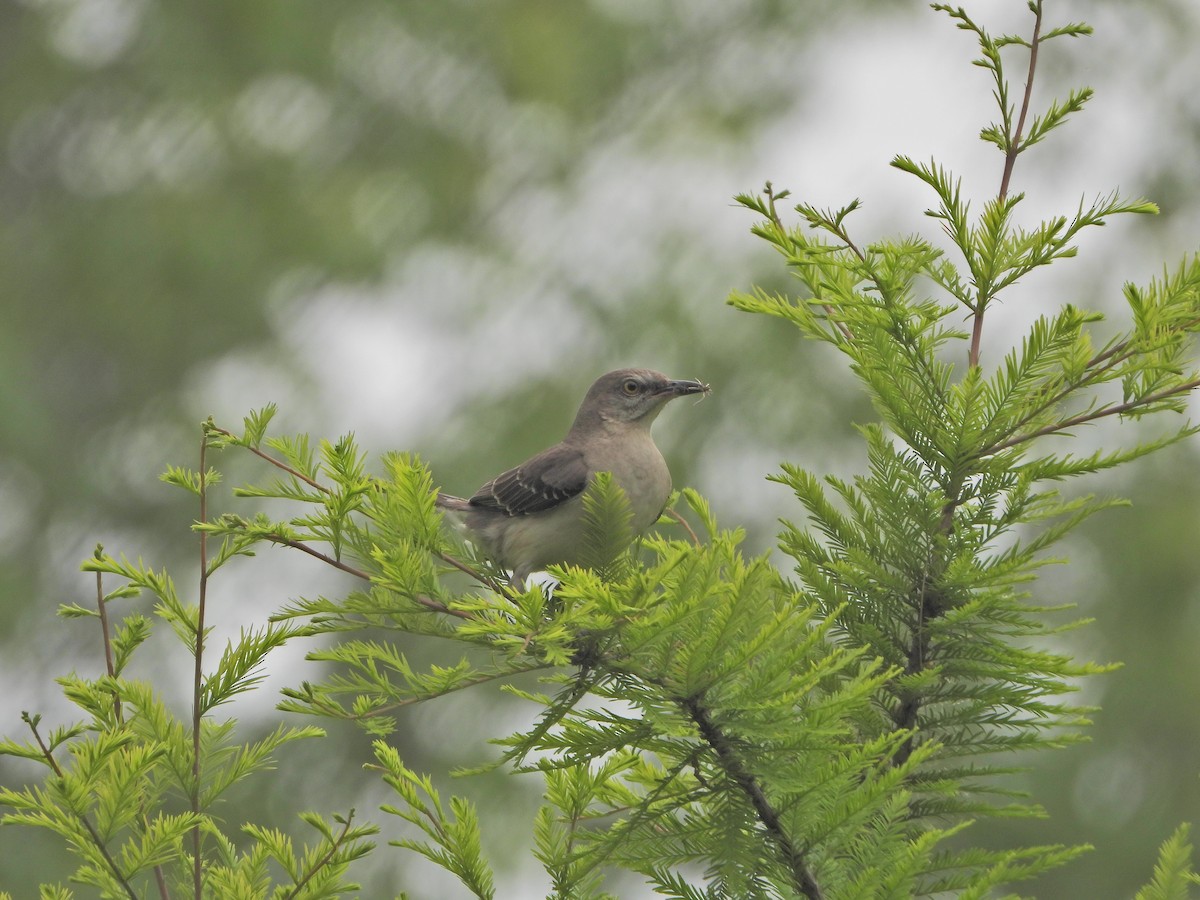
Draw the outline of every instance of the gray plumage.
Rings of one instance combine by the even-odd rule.
[[[679,396],[708,393],[708,386],[693,380],[673,380],[650,369],[620,369],[601,376],[588,391],[564,440],[487,482],[468,499],[440,493],[436,502],[476,545],[503,567],[513,571],[513,584],[522,589],[529,574],[552,564],[578,564],[584,540],[581,496],[596,472],[610,472],[627,496],[633,515],[633,532],[641,534],[659,518],[672,489],[669,468],[650,435],[651,424],[668,401]]]

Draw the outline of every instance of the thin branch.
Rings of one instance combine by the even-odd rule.
[[[107,613],[107,606],[103,591],[102,572],[97,569],[96,574],[97,607],[101,628],[107,674],[111,678],[115,678],[115,666],[112,649],[110,631]],[[123,721],[121,700],[118,693],[114,690],[113,697],[113,708],[115,721],[119,724]]]
[[[679,512],[672,508],[665,509],[665,513],[675,519],[686,531],[696,546],[702,546],[702,543],[697,535],[685,518]]]
[[[768,217],[777,230],[779,237],[786,242],[788,238],[787,230],[783,224],[776,207],[776,200],[787,196],[787,190],[780,194],[776,194],[770,181],[764,185],[764,193],[767,199],[768,207]],[[848,340],[853,340],[853,333],[849,327],[835,317],[835,306],[823,302],[822,307],[826,312],[828,319],[841,333]],[[865,261],[863,255],[844,232],[839,235],[850,249],[856,254],[861,261]]]
[[[1042,19],[1042,1],[1038,0],[1033,9],[1035,18],[1033,34],[1030,43],[1030,53],[1028,70],[1024,94],[1016,128],[1007,151],[999,194],[999,199],[1003,202],[1007,196],[1016,159],[1021,151],[1020,143],[1031,100],[1040,43]]]
[[[844,225],[836,221],[827,221],[826,227],[839,238],[864,266],[870,281],[884,303],[890,306],[893,302],[890,298],[890,293],[871,266],[866,255],[851,238]],[[916,352],[918,348],[911,346],[913,342],[906,335],[896,334],[895,339],[903,345],[913,350],[912,359],[919,365],[924,376],[924,383],[937,385],[938,382],[926,359]],[[853,332],[841,322],[834,322],[848,340],[853,340]],[[939,391],[931,400],[944,406],[945,396]],[[832,315],[832,307],[825,305],[825,309]]]
[[[87,831],[114,876],[132,900],[138,900],[138,897],[112,857],[100,836],[86,815],[82,813],[75,813]],[[56,775],[60,778],[65,778],[64,773],[43,740],[32,717],[25,713],[21,716],[29,727],[44,758]]]
[[[1038,0],[1033,7],[1035,19],[1033,33],[1030,43],[1029,65],[1024,93],[1015,131],[1010,135],[998,197],[999,201],[1002,205],[1007,197],[1016,160],[1021,151],[1021,138],[1030,106],[1040,43],[1042,19],[1042,1]],[[972,368],[979,366],[985,309],[984,299],[980,298],[979,304],[973,313],[972,332],[967,364]]]
[[[779,850],[786,866],[790,869],[795,886],[802,895],[810,900],[823,900],[824,895],[808,865],[802,850],[795,845],[783,826],[779,813],[770,803],[754,775],[745,768],[731,740],[712,719],[708,712],[697,698],[686,698],[680,704],[695,724],[701,736],[716,754],[721,767],[726,774],[748,798],[759,820]]]
[[[243,447],[272,465],[282,470],[319,491],[328,495],[333,494],[332,490],[277,458],[256,447],[245,443],[234,434],[225,429],[212,425],[209,430],[231,438],[237,446]]]
[[[513,600],[513,594],[497,581],[454,557],[442,551],[434,551],[434,555],[449,565],[470,576],[498,594],[509,600]]]
[[[905,672],[910,675],[922,670],[931,650],[930,644],[929,622],[943,613],[943,605],[938,598],[937,581],[944,567],[935,545],[920,584],[916,587],[917,603],[917,618],[908,649]],[[998,197],[1000,203],[1006,201],[1016,160],[1021,151],[1020,143],[1031,102],[1041,37],[1042,15],[1042,0],[1037,0],[1032,6],[1035,17],[1025,89],[1016,126],[1009,139]],[[986,303],[981,297],[972,314],[972,330],[968,354],[968,367],[979,367]],[[916,730],[923,700],[915,694],[904,699],[893,715],[893,721],[898,729]],[[961,503],[961,483],[957,483],[948,491],[937,533],[947,540],[953,533],[955,511]],[[915,745],[914,738],[909,737],[893,757],[894,764],[903,764],[910,756]]]
[[[163,871],[162,865],[156,865],[153,870],[160,896],[165,900],[169,900],[170,895]]]
[[[1090,359],[1082,377],[1066,384],[1054,393],[1047,396],[1038,404],[1027,412],[1006,431],[1010,435],[1036,419],[1043,413],[1057,405],[1075,392],[1098,383],[1113,369],[1135,355],[1136,351],[1122,349],[1120,344]],[[976,458],[982,458],[996,451],[990,450],[979,453]],[[1124,346],[1130,342],[1121,342]]]
[[[656,813],[652,808],[656,801],[670,789],[683,771],[690,765],[694,765],[694,760],[684,759],[670,769],[662,771],[655,788],[644,795],[636,805],[613,806],[603,812],[589,809],[585,812],[587,820],[594,824],[600,820],[617,816],[625,817],[608,831],[617,839],[606,842],[597,852],[594,848],[581,850],[577,856],[582,862],[587,855],[586,863],[589,870],[597,870],[632,837],[636,837],[638,828]],[[573,834],[580,818],[573,815],[571,824]],[[692,791],[691,796],[698,796]]]
[[[1120,415],[1165,399],[1190,392],[1200,386],[1200,377],[1131,401],[1111,405],[1075,416],[1014,437],[979,452],[974,458],[981,459],[1026,442],[1113,415]]]
[[[303,543],[273,532],[263,535],[267,539],[274,543],[291,547],[307,554],[333,567],[366,581],[371,582],[371,577],[368,573],[321,552]]]
[[[291,547],[309,555],[333,567],[366,581],[371,582],[371,576],[366,572],[325,554],[303,543],[276,533],[264,534],[264,538],[278,544]],[[432,611],[438,612],[464,619],[474,618],[469,612],[453,609],[433,599],[420,595],[409,595],[414,601]]]
[[[538,663],[527,667],[501,672],[489,673],[426,696],[405,698],[374,709],[369,712],[355,713],[341,717],[351,721],[361,721],[377,715],[389,713],[418,703],[445,696],[497,680],[556,667],[548,663]]]
[[[291,475],[326,495],[333,495],[333,490],[260,449],[244,443],[235,435],[227,430],[214,425],[210,430],[233,439],[237,445],[243,447],[275,467]],[[370,575],[303,544],[273,533],[268,539],[300,550],[334,567],[367,581],[371,580]],[[441,551],[435,551],[434,555],[510,600],[512,595],[496,582],[468,565]],[[469,614],[453,611],[427,598],[413,598],[429,608],[470,619]]]
[[[206,607],[207,582],[209,574],[207,562],[207,531],[200,530],[199,584],[197,622],[195,638],[194,659],[192,728],[193,732],[193,757],[192,762],[191,809],[196,816],[200,815],[200,770],[202,710],[204,630]],[[192,830],[193,868],[193,888],[195,900],[202,900],[203,872],[201,846],[201,829],[198,823]],[[201,439],[199,466],[200,477],[199,484],[200,524],[207,524],[207,481],[206,456],[208,437],[205,433]]]
[[[323,868],[329,863],[341,846],[350,830],[355,811],[351,809],[344,823],[342,831],[334,840],[328,852],[319,860],[313,866],[285,897],[288,900],[292,900],[297,897],[306,884]]]
[[[1105,350],[1094,355],[1084,366],[1085,376],[1067,384],[1031,410],[1009,429],[1009,434],[1037,418],[1041,413],[1057,404],[1076,391],[1096,383],[1105,375],[1121,364],[1143,352],[1137,349],[1131,349],[1134,343],[1133,337],[1117,342]],[[1193,318],[1174,329],[1181,334],[1195,330],[1200,324],[1200,318]],[[985,456],[996,451],[986,451],[979,456]]]
[[[866,263],[867,259],[865,254],[850,237],[844,226],[834,223],[833,233],[843,241],[848,249],[857,257],[860,262]]]
[[[1116,343],[1107,349],[1096,354],[1085,366],[1089,367],[1104,362],[1115,356],[1114,364],[1122,362],[1141,352],[1136,349],[1130,349],[1135,339],[1131,337]],[[1185,322],[1171,327],[1172,331],[1181,334],[1192,332],[1200,328],[1200,317],[1193,317]]]
[[[982,339],[982,332],[984,317],[984,310],[981,304],[974,312],[973,317],[971,341],[969,349],[968,362],[969,367],[973,368],[979,366],[980,362],[980,351]]]
[[[533,747],[539,742],[574,709],[575,705],[597,684],[600,677],[588,664],[580,664],[580,668],[571,687],[559,694],[566,697],[562,700],[557,700],[540,715],[532,730],[523,740],[523,746],[518,746],[504,753],[502,759],[517,766],[523,766],[525,758]]]
[[[850,237],[847,230],[842,225],[835,225],[834,234],[840,238],[861,263],[866,264],[867,260],[865,255]],[[847,341],[853,341],[854,337],[852,329],[842,321],[834,318],[835,308],[830,304],[822,304],[829,318],[838,329]],[[882,292],[882,288],[876,279],[876,286]]]
[[[97,605],[103,640],[107,675],[111,678],[116,677],[107,612],[107,604],[104,596],[102,571],[96,570]],[[168,900],[169,892],[161,865],[155,865],[153,870],[160,897],[164,900]],[[119,725],[124,724],[123,709],[119,693],[114,689],[113,696],[114,721]],[[142,810],[143,825],[146,827],[144,806]],[[97,556],[103,548],[97,546]]]
[[[225,429],[212,425],[209,430],[231,438],[239,446],[248,450],[273,466],[289,474],[326,495],[333,495],[333,490],[260,449],[242,442],[237,436]],[[453,557],[441,551],[433,551],[435,555],[444,562],[458,569],[507,599],[512,599],[512,594],[496,581]],[[369,576],[363,575],[357,570],[345,566],[328,557],[306,548],[296,547],[319,557],[335,567],[369,580]],[[362,511],[365,516],[371,518],[368,512]]]

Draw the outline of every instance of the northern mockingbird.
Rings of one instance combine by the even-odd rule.
[[[582,494],[597,472],[609,472],[624,491],[632,512],[631,526],[635,534],[643,533],[660,517],[673,486],[666,462],[650,436],[651,425],[666,403],[679,396],[709,393],[709,386],[694,380],[673,380],[651,369],[632,368],[613,371],[601,376],[588,391],[564,440],[487,482],[468,499],[440,493],[436,502],[476,545],[501,566],[513,572],[513,585],[523,590],[526,577],[552,564],[579,564],[585,541]]]

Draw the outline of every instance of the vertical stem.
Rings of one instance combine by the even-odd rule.
[[[132,900],[138,900],[137,895],[121,871],[120,867],[110,854],[105,843],[84,812],[77,812],[76,815],[89,834],[94,845],[105,861],[111,872]],[[53,756],[51,751],[42,738],[37,727],[37,721],[40,717],[32,717],[27,713],[22,713],[22,719],[29,727],[43,757],[59,780],[65,779],[65,774]]]
[[[1016,159],[1020,152],[1020,143],[1030,104],[1040,42],[1040,34],[1042,22],[1042,4],[1039,0],[1034,10],[1035,20],[1033,34],[1030,43],[1030,56],[1025,89],[1016,129],[1012,137],[1006,157],[999,194],[1000,201],[1006,199]]]
[[[115,666],[112,651],[109,624],[107,614],[107,608],[104,596],[102,581],[102,573],[97,570],[96,575],[97,605],[102,632],[107,675],[111,678],[115,676]],[[122,722],[122,709],[119,695],[114,692],[113,700],[114,716],[117,723]]]
[[[973,315],[971,342],[969,349],[968,364],[971,369],[980,366],[980,352],[984,314],[984,305],[981,301]]]
[[[914,674],[925,666],[930,649],[929,622],[942,614],[944,610],[937,586],[944,565],[935,554],[930,565],[929,576],[916,592],[919,604],[916,623],[905,669],[905,674]],[[1015,129],[1008,137],[1008,147],[998,195],[999,202],[1003,204],[1007,197],[1016,160],[1021,151],[1021,141],[1030,106],[1041,36],[1042,18],[1042,0],[1037,0],[1033,7],[1035,22],[1029,45],[1030,51],[1026,83]],[[971,342],[969,348],[968,365],[973,368],[979,366],[985,310],[989,297],[981,295],[977,299],[973,314]],[[961,502],[962,482],[961,476],[956,482],[943,508],[937,534],[943,538],[951,538],[954,528],[954,514]],[[917,727],[923,701],[919,695],[905,698],[892,716],[898,728],[913,729]],[[894,762],[901,764],[910,757],[915,744],[910,737],[895,755]]]
[[[98,612],[101,625],[107,674],[111,678],[115,678],[115,663],[113,657],[109,624],[107,614],[107,605],[104,596],[101,571],[96,571],[97,602]],[[156,865],[153,870],[160,896],[166,900],[170,897],[161,865]],[[119,725],[123,724],[123,710],[119,694],[114,690],[113,698],[114,720]],[[98,558],[102,548],[98,546],[96,551]],[[145,817],[143,808],[143,822]]]
[[[1040,37],[1042,22],[1042,1],[1038,0],[1034,9],[1035,23],[1030,45],[1029,65],[1024,93],[1015,130],[1009,139],[998,197],[1002,204],[1007,197],[1016,160],[1021,151],[1021,140],[1030,105],[1040,43]],[[969,348],[968,363],[970,367],[977,367],[980,363],[980,353],[984,315],[988,298],[980,296],[973,315],[971,343]]]
[[[193,744],[191,809],[194,814],[200,814],[200,763],[201,745],[203,662],[207,577],[207,534],[200,530],[200,572],[197,621],[194,654],[195,661],[193,691]],[[193,861],[193,884],[195,900],[201,900],[202,885],[201,831],[199,825],[192,829]],[[207,471],[206,466],[207,432],[202,435],[199,466],[200,472],[199,487],[200,509],[200,521],[202,525],[207,523]]]

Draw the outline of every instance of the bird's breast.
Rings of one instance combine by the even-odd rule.
[[[627,440],[619,453],[614,453],[607,463],[594,465],[595,471],[609,471],[624,491],[630,504],[633,515],[633,526],[635,531],[644,532],[656,521],[670,494],[672,483],[670,473],[664,458],[647,433],[644,440]]]

